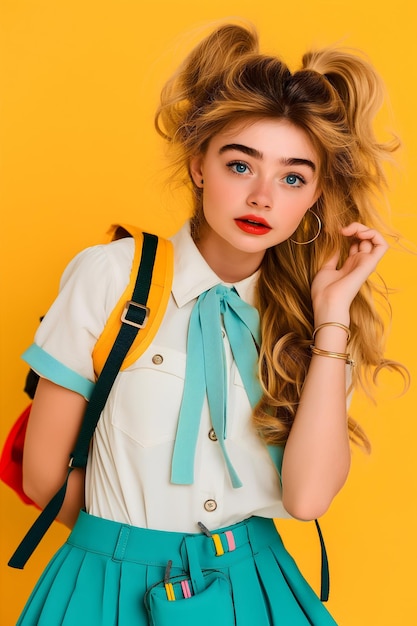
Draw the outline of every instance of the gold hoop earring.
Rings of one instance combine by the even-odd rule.
[[[311,243],[316,240],[319,236],[321,232],[322,228],[322,222],[319,216],[311,209],[307,210],[312,214],[313,214],[316,219],[318,223],[318,228],[317,232],[313,237],[306,241],[300,242],[290,238],[289,239],[291,242],[297,245],[306,245]]]

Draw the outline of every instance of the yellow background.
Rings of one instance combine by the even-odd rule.
[[[39,318],[53,299],[63,267],[79,249],[99,241],[110,222],[127,220],[169,235],[181,224],[189,209],[184,199],[164,186],[164,164],[162,146],[154,131],[152,117],[161,83],[190,46],[178,36],[209,21],[237,14],[258,25],[264,50],[281,54],[294,69],[306,47],[337,43],[364,49],[387,82],[393,114],[393,122],[404,142],[399,169],[391,172],[392,223],[414,242],[417,238],[417,214],[415,206],[417,127],[415,120],[416,84],[416,48],[412,1],[357,0],[237,1],[137,0],[2,0],[1,5],[1,210],[1,372],[0,443],[27,401],[22,389],[27,367],[18,357],[31,341]],[[361,419],[375,447],[370,458],[355,450],[349,482],[322,521],[331,564],[331,598],[328,606],[341,626],[417,624],[416,597],[416,400],[415,386],[405,397],[395,399],[399,386],[390,376],[384,376],[376,407],[359,396],[353,400],[353,414]],[[36,514],[22,504],[6,486],[0,485],[1,511],[0,624],[11,626],[43,567],[67,532],[56,524],[23,572],[7,569],[6,561]],[[381,266],[387,281],[396,291],[392,298],[394,321],[388,345],[390,355],[406,363],[413,374],[416,369],[415,281],[417,265],[416,256],[392,250]],[[310,582],[318,589],[319,552],[313,524],[281,523],[284,538]],[[390,118],[386,111],[377,124],[383,138]]]

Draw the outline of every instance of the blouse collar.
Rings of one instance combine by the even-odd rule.
[[[219,284],[224,284],[235,288],[242,300],[253,306],[255,299],[255,291],[257,280],[259,276],[259,270],[245,279],[232,284],[223,282],[207,263],[195,244],[190,233],[190,225],[187,221],[183,226],[171,239],[174,249],[174,275],[172,289],[172,293],[176,303],[179,308],[187,304],[209,289]]]

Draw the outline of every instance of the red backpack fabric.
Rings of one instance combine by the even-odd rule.
[[[31,499],[27,497],[23,490],[22,462],[23,458],[23,450],[28,418],[30,413],[31,405],[30,403],[19,417],[13,426],[5,442],[0,460],[0,479],[13,490],[25,504],[37,506]]]

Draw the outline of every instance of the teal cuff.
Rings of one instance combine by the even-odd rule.
[[[33,344],[22,354],[22,359],[27,362],[32,369],[41,376],[58,385],[78,393],[89,400],[94,388],[94,383],[64,365],[42,349],[37,344]]]

